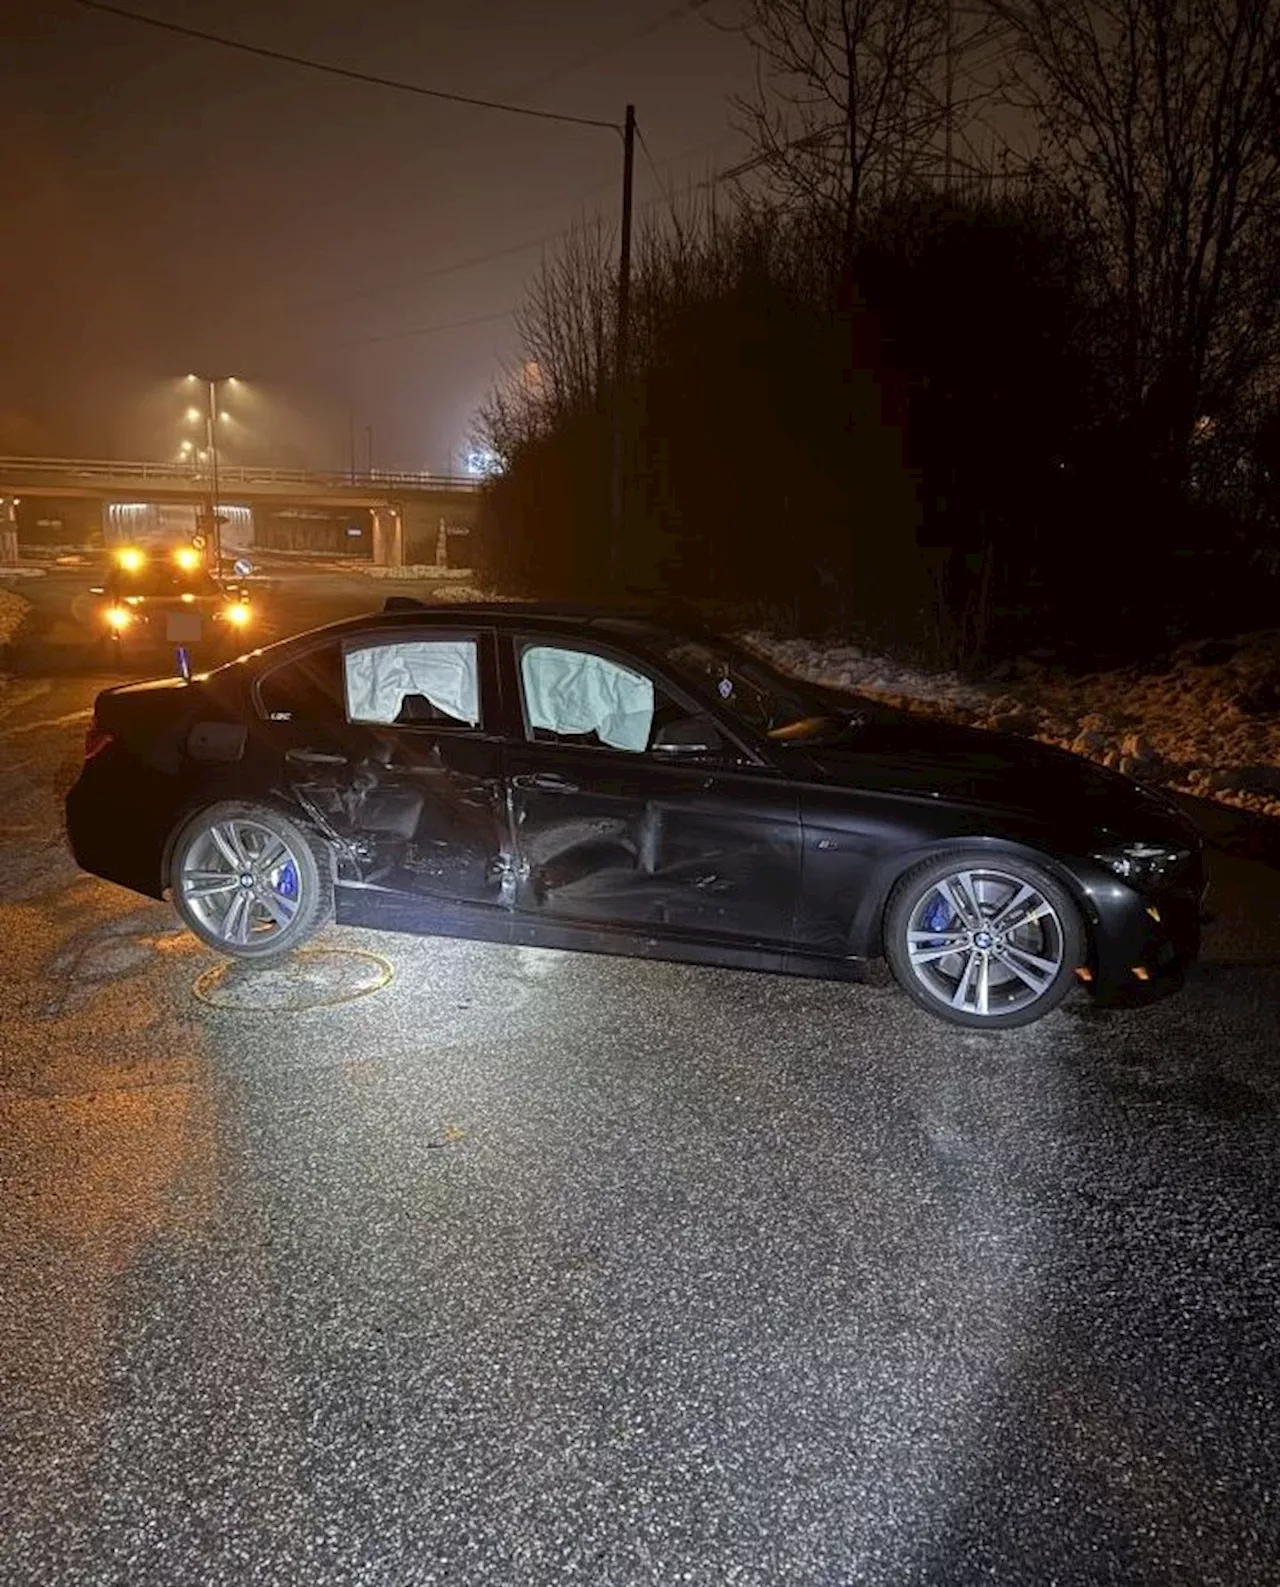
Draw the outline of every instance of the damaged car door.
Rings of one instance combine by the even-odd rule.
[[[500,737],[485,728],[495,703],[494,639],[488,631],[398,628],[388,633],[364,632],[335,647],[339,692],[338,721],[325,724],[280,710],[281,681],[268,674],[260,686],[264,712],[290,740],[283,759],[290,792],[339,847],[346,885],[395,896],[397,923],[441,929],[458,913],[510,909],[512,880]],[[404,920],[404,902],[414,906]]]
[[[738,747],[699,708],[654,677],[644,664],[592,643],[531,636],[514,638],[507,661],[520,698],[524,733],[509,749],[508,766],[519,873],[516,896],[517,928],[545,926],[585,927],[785,949],[791,935],[801,862],[797,798],[769,768],[745,763]]]

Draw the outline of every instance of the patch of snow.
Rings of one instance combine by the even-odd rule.
[[[1181,646],[1155,671],[1127,668],[1073,678],[1026,663],[1016,664],[1004,683],[970,684],[951,674],[927,674],[850,646],[830,646],[754,633],[743,637],[781,667],[811,681],[872,696],[923,714],[1034,738],[1113,767],[1144,782],[1160,784],[1257,813],[1280,818],[1280,629]]]
[[[441,586],[431,589],[421,597],[426,604],[469,603],[488,603],[514,601],[519,597],[500,595],[492,591],[476,586],[459,584]]]
[[[6,645],[12,641],[31,607],[29,602],[11,591],[0,589],[0,646]]]
[[[829,646],[805,639],[779,639],[759,631],[740,636],[749,647],[756,649],[785,670],[825,686],[902,702],[913,708],[930,704],[939,708],[938,714],[979,711],[989,702],[990,690],[964,681],[953,673],[927,673],[895,662],[852,645]]]
[[[400,580],[466,580],[474,577],[473,569],[441,567],[432,564],[415,564],[393,567],[366,563],[358,565],[359,570],[373,578]]]

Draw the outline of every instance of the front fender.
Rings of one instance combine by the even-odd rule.
[[[1028,843],[982,835],[950,836],[886,858],[873,869],[850,926],[850,953],[858,957],[881,957],[884,952],[884,924],[889,901],[898,882],[919,864],[962,850],[1019,858],[1047,872],[1065,889],[1080,911],[1091,958],[1096,927],[1100,919],[1097,904],[1078,876],[1055,855]]]

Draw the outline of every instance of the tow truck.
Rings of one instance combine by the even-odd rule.
[[[192,543],[181,543],[168,547],[119,546],[113,551],[104,584],[91,591],[99,599],[94,620],[99,640],[118,662],[173,652],[175,647],[223,660],[243,649],[257,618],[246,588],[225,584],[209,571],[202,546]]]

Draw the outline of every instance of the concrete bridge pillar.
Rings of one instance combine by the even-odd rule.
[[[372,559],[375,565],[399,567],[404,566],[404,533],[402,515],[397,507],[376,507],[371,509],[372,525]]]
[[[9,498],[0,497],[0,565],[11,565],[17,563],[19,550],[16,503]]]

